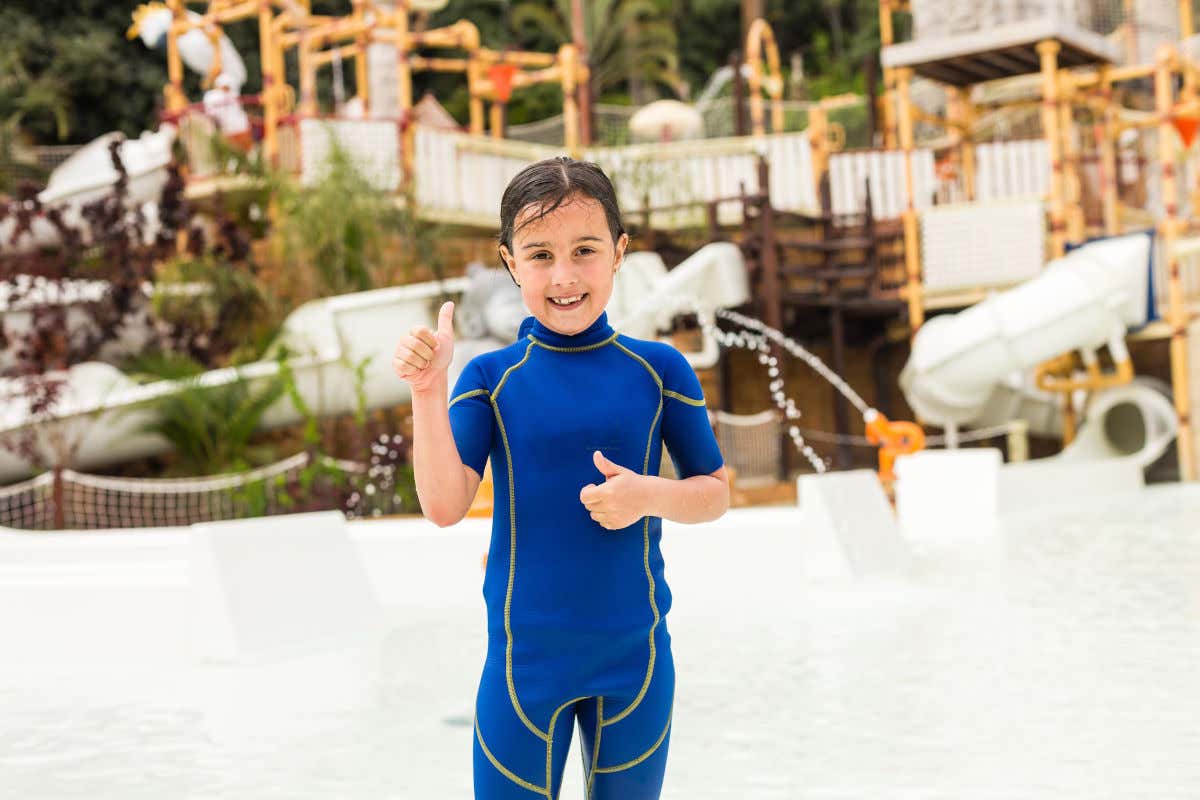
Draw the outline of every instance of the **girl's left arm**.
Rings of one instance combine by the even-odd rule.
[[[672,479],[655,476],[643,476],[646,482],[646,508],[645,515],[658,517],[680,523],[700,523],[714,520],[722,516],[728,509],[731,498],[727,469],[723,466],[709,475],[698,475],[683,479]]]

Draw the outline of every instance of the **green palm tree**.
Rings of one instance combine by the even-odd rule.
[[[594,97],[628,82],[665,85],[674,88],[680,84],[676,33],[663,8],[653,0],[587,0],[583,5],[585,35],[591,72],[590,85]],[[554,0],[552,9],[535,2],[522,2],[512,10],[512,25],[523,39],[539,34],[560,44],[572,41],[571,28],[572,0]]]

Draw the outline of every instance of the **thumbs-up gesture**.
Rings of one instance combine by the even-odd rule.
[[[628,527],[646,515],[649,488],[647,477],[611,461],[598,450],[593,453],[594,464],[605,479],[602,485],[589,484],[580,491],[580,501],[589,512],[592,519],[608,530],[617,530]]]
[[[400,341],[396,348],[393,360],[393,367],[398,377],[410,383],[414,392],[426,391],[434,386],[438,380],[444,380],[453,355],[454,344],[453,323],[454,302],[447,302],[440,308],[436,331],[432,331],[426,326],[415,326]]]

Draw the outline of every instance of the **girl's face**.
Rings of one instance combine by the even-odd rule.
[[[511,251],[501,244],[500,251],[506,266],[519,285],[524,303],[536,319],[548,328],[560,334],[570,335],[585,331],[602,313],[611,295],[615,273],[620,266],[629,238],[624,233],[615,244],[603,208],[599,202],[585,195],[574,195],[548,215],[526,225],[522,224],[537,213],[536,205],[528,206],[517,215]]]

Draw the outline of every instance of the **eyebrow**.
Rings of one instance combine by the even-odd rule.
[[[575,243],[590,241],[602,242],[604,240],[601,237],[593,235],[584,235],[576,239]],[[534,249],[537,248],[550,247],[550,243],[546,242],[535,242],[526,244],[522,248],[522,250]]]

